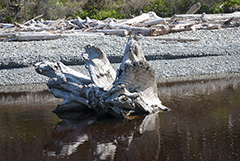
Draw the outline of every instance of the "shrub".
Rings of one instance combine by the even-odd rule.
[[[175,14],[182,14],[186,13],[189,8],[194,4],[198,2],[201,2],[201,7],[197,13],[214,13],[231,12],[237,9],[240,9],[240,0],[199,0],[201,1],[195,0],[22,0],[20,5],[20,9],[16,21],[20,22],[28,20],[43,13],[43,19],[53,19],[66,18],[72,16],[73,18],[78,16],[82,18],[88,17],[96,19],[104,19],[108,17],[120,19],[125,18],[129,18],[133,15],[137,16],[143,12],[155,11],[158,15],[162,17],[169,17]],[[8,2],[12,2],[15,6],[19,4],[20,0],[1,0],[0,5],[0,22],[12,22],[16,11],[12,10],[8,5]]]

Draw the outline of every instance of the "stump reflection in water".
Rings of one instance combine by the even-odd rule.
[[[126,122],[116,119],[108,119],[96,120],[96,118],[90,116],[82,120],[69,120],[67,115],[60,117],[65,119],[60,119],[51,111],[57,106],[58,102],[51,103],[52,98],[50,93],[41,93],[38,97],[42,98],[37,101],[37,94],[26,94],[22,93],[13,97],[12,94],[0,93],[0,160],[108,160],[202,160],[206,161],[211,160],[238,160],[240,148],[240,109],[240,79],[238,77],[229,79],[198,82],[193,83],[159,84],[158,92],[164,104],[172,109],[170,112],[136,118],[135,120]],[[25,99],[23,103],[17,100],[21,99]]]
[[[49,141],[45,147],[44,153],[48,156],[59,157],[75,155],[75,156],[83,159],[84,160],[113,160],[117,158],[120,160],[137,160],[141,159],[146,160],[157,160],[160,149],[159,121],[158,114],[150,114],[144,117],[139,117],[132,121],[123,122],[119,120],[108,120],[96,121],[94,117],[81,121],[65,120],[57,124],[57,125],[53,132],[52,136],[53,138]]]

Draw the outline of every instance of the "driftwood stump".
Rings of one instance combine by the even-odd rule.
[[[35,64],[36,71],[40,74],[50,77],[50,78],[47,84],[50,90],[55,97],[65,99],[53,112],[78,111],[89,109],[94,110],[98,115],[107,114],[120,118],[126,118],[133,113],[137,114],[146,113],[154,113],[162,110],[166,111],[169,110],[167,107],[163,106],[157,95],[157,87],[154,69],[149,66],[137,41],[130,37],[126,46],[122,62],[117,72],[112,67],[106,55],[99,48],[89,45],[85,47],[86,53],[82,54],[83,58],[85,59],[86,65],[90,75],[90,78],[66,66],[60,62],[52,63],[54,62],[42,62]]]

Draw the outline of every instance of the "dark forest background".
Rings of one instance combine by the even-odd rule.
[[[20,23],[33,18],[37,16],[43,14],[42,19],[52,20],[62,18],[66,18],[70,17],[74,18],[78,16],[83,19],[87,17],[101,20],[110,17],[119,19],[128,18],[150,11],[156,12],[158,16],[163,17],[170,17],[176,14],[182,14],[186,13],[189,8],[194,4],[200,2],[202,7],[196,13],[228,13],[240,10],[240,0],[176,0],[0,0],[0,23],[7,23],[18,22]]]

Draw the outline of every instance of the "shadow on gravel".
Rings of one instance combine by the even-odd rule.
[[[179,55],[170,54],[156,55],[158,54],[150,55],[145,55],[145,57],[147,61],[158,60],[167,60],[180,59],[191,58],[195,58],[211,56],[223,56],[227,54],[207,54],[203,53],[201,54],[197,54]],[[28,63],[24,62],[15,62],[15,59],[14,61],[10,61],[6,63],[1,63],[0,61],[0,69],[7,69],[18,68],[22,68],[32,66],[36,63],[40,61],[32,60],[32,61]],[[70,62],[70,60],[66,61],[59,58],[59,60],[54,60],[54,62],[59,61],[66,65],[85,65],[85,61],[82,59],[78,59],[72,58]],[[115,56],[108,56],[110,63],[121,63],[123,58],[123,55],[119,55]],[[52,61],[50,60],[49,60],[47,61]]]

